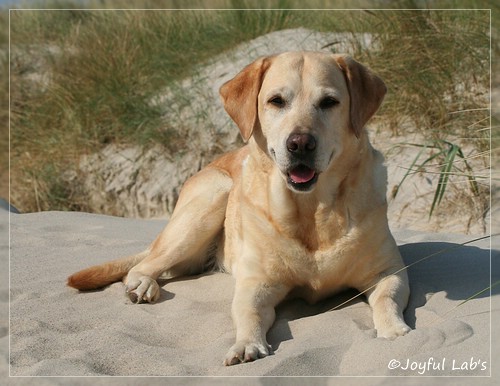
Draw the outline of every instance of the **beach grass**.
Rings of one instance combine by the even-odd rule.
[[[281,8],[273,10],[242,10],[250,7],[251,2],[218,1],[213,7],[234,8],[223,10],[112,10],[123,6],[123,1],[86,3],[88,7],[110,8],[99,10],[76,10],[76,3],[57,2],[55,7],[67,10],[10,10],[11,154],[11,202],[23,211],[52,210],[88,210],[84,194],[75,183],[80,156],[95,152],[110,144],[163,145],[167,151],[172,151],[183,134],[182,127],[165,129],[162,121],[164,109],[150,102],[173,83],[189,76],[197,68],[241,43],[273,31],[301,27],[326,32],[350,32],[350,44],[356,48],[356,58],[372,67],[386,82],[390,91],[376,119],[381,126],[398,134],[418,130],[430,143],[464,141],[474,145],[478,153],[487,154],[490,149],[489,95],[490,11],[376,10],[293,10],[299,3],[292,1],[266,2],[266,7]],[[358,40],[361,33],[372,33],[375,49],[367,50]],[[416,8],[415,2],[397,2],[398,8]],[[325,1],[309,2],[310,7],[323,8]],[[190,3],[193,9],[204,3],[195,1]],[[158,3],[145,1],[143,9]],[[2,66],[7,66],[7,59],[3,59]],[[3,94],[2,104],[8,100]],[[5,35],[0,42],[6,44]]]

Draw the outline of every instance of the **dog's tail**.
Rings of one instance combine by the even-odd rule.
[[[67,278],[67,285],[82,291],[97,289],[113,283],[122,280],[129,270],[141,261],[148,255],[149,251],[147,250],[139,254],[122,258],[100,265],[90,267],[75,273]]]

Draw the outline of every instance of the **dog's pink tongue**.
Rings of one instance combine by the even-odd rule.
[[[308,166],[301,165],[291,170],[289,174],[291,179],[296,183],[304,183],[308,182],[312,179],[313,179],[315,175],[315,171],[307,167]]]

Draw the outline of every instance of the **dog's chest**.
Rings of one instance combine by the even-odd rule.
[[[336,214],[329,216],[302,217],[297,223],[291,223],[286,227],[276,227],[273,245],[267,249],[267,255],[266,260],[269,265],[267,272],[271,275],[282,275],[284,279],[288,279],[293,283],[319,290],[324,287],[336,287],[343,288],[350,274],[351,269],[358,253],[359,239],[359,235],[356,228],[352,228],[349,219],[343,215]]]

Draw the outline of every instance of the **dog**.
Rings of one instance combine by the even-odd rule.
[[[145,252],[78,272],[68,278],[68,285],[81,290],[95,289],[123,279],[128,297],[134,302],[155,302],[161,296],[157,278],[164,274],[171,278],[203,272],[211,263],[235,276],[235,287],[232,314],[236,329],[236,341],[223,360],[226,366],[266,357],[272,351],[265,337],[275,318],[275,306],[288,296],[299,296],[312,303],[348,288],[353,288],[365,293],[372,312],[377,336],[391,339],[410,332],[402,316],[409,297],[408,279],[397,245],[388,227],[386,194],[387,176],[383,156],[371,146],[365,125],[378,109],[386,93],[385,83],[368,68],[346,55],[317,52],[287,52],[255,60],[220,88],[220,92],[225,110],[236,124],[246,144],[241,148],[220,157],[189,179],[184,185],[169,223]]]

